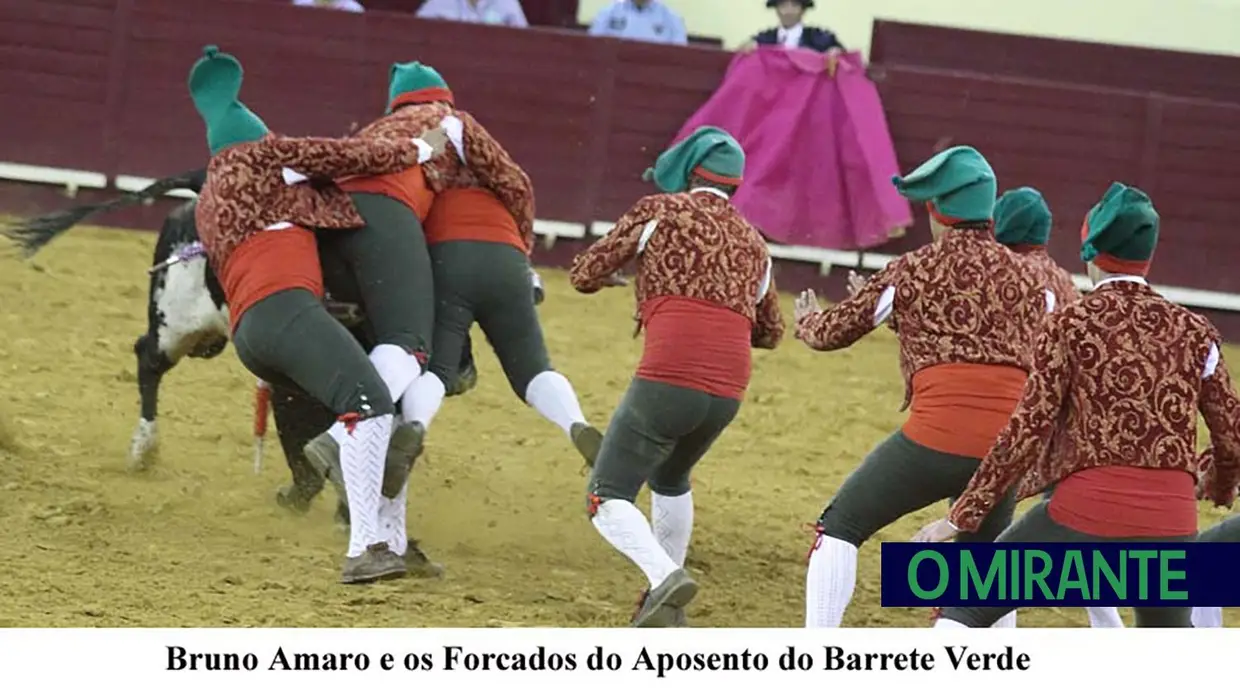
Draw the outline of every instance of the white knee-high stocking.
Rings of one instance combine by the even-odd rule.
[[[390,550],[399,555],[404,555],[408,548],[407,519],[408,483],[407,481],[395,499],[381,498],[379,513],[379,519],[384,538],[388,542]]]
[[[1223,611],[1221,607],[1194,607],[1192,613],[1192,624],[1194,628],[1223,628]]]
[[[393,401],[400,399],[402,395],[417,378],[422,373],[422,369],[416,357],[410,354],[399,346],[388,344],[379,344],[369,354],[370,361],[385,384]]]
[[[442,405],[446,394],[446,387],[440,378],[433,373],[428,371],[415,379],[401,397],[401,408],[404,421],[421,423],[425,428],[429,428],[430,424]]]
[[[384,537],[379,521],[379,510],[386,455],[391,436],[393,415],[385,415],[358,421],[340,443],[340,463],[347,494],[350,517],[350,535],[348,556],[355,557],[363,553],[367,546],[384,541]]]
[[[621,499],[610,499],[600,504],[592,519],[594,527],[611,545],[637,565],[646,576],[651,588],[655,588],[680,567],[661,547],[645,517],[631,502]]]
[[[1091,628],[1124,628],[1124,624],[1117,608],[1113,607],[1091,607],[1086,608]]]
[[[688,492],[679,496],[665,496],[652,492],[651,497],[651,513],[653,531],[661,547],[678,566],[684,566],[691,537],[694,518],[694,511],[692,493]]]
[[[572,427],[579,423],[587,423],[574,388],[564,375],[554,371],[545,371],[533,377],[526,389],[525,401],[545,418],[560,427],[568,436],[572,436]]]
[[[832,628],[841,626],[843,617],[855,588],[859,548],[839,539],[820,534],[810,555],[806,583],[806,628]]]

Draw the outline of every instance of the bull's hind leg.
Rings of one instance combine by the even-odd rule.
[[[282,487],[277,491],[276,500],[280,506],[299,513],[307,512],[313,500],[324,489],[325,477],[313,467],[303,453],[303,448],[312,438],[328,428],[334,422],[334,415],[325,407],[303,393],[273,384],[271,403],[279,439],[293,482]]]
[[[134,350],[137,362],[138,383],[140,400],[140,419],[131,439],[130,456],[130,467],[136,470],[148,469],[158,460],[158,434],[157,423],[159,390],[163,375],[176,364],[159,350],[157,341],[149,333],[140,337],[134,344]]]

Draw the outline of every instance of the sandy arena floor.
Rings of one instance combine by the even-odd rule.
[[[31,265],[0,258],[0,506],[0,626],[614,626],[626,623],[642,579],[596,535],[584,515],[581,464],[562,435],[511,395],[489,350],[479,351],[481,381],[476,391],[446,404],[413,481],[411,526],[430,555],[448,565],[449,576],[437,581],[408,580],[358,588],[336,583],[345,537],[333,527],[330,490],[304,518],[277,509],[272,494],[288,478],[274,433],[269,436],[267,466],[260,476],[251,471],[252,380],[230,349],[215,361],[187,360],[165,380],[161,413],[162,463],[147,474],[130,474],[125,456],[138,409],[132,342],[145,328],[146,279],[154,236],[84,228],[54,243]],[[696,474],[697,523],[689,564],[704,587],[690,613],[696,626],[802,626],[804,557],[812,537],[803,529],[859,459],[901,421],[894,340],[878,331],[849,352],[817,355],[792,340],[775,353],[756,353],[753,386],[741,415]],[[631,290],[586,297],[571,292],[561,272],[550,271],[542,314],[553,357],[578,388],[588,415],[604,424],[634,367],[640,346],[631,337]],[[926,626],[926,610],[879,607],[878,543],[864,547],[855,601],[845,621],[852,626]],[[1084,610],[1022,611],[1021,626],[1084,626]],[[944,508],[939,505],[886,529],[875,542],[904,539]],[[1203,526],[1220,517],[1203,509]]]

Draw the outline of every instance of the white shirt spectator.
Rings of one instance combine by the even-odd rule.
[[[686,28],[683,19],[672,10],[657,0],[618,0],[597,14],[588,30],[590,35],[668,44],[687,45],[688,41]]]
[[[799,48],[804,29],[803,25],[799,23],[789,28],[780,27],[777,31],[777,39],[785,49],[794,49]]]
[[[527,28],[528,24],[519,0],[428,0],[418,11],[416,16],[425,19],[437,19]]]
[[[293,0],[293,4],[297,6],[316,7],[339,10],[357,13],[364,12],[364,8],[360,3],[355,0]]]

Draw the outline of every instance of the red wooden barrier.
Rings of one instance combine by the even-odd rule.
[[[437,66],[454,86],[462,107],[476,113],[526,167],[537,185],[539,218],[580,223],[613,219],[648,189],[638,175],[718,84],[731,57],[725,52],[591,38],[572,31],[492,27],[420,20],[395,13],[349,14],[242,0],[0,0],[0,103],[6,104],[0,160],[125,175],[157,176],[200,166],[207,156],[202,127],[186,93],[186,73],[205,43],[215,43],[240,56],[248,71],[243,96],[276,130],[294,134],[341,134],[381,112],[389,63],[417,59]],[[1007,74],[982,71],[951,50],[944,30],[924,28],[925,34],[881,22],[872,72],[882,94],[902,168],[911,168],[944,139],[980,147],[995,165],[1004,188],[1030,184],[1046,192],[1058,222],[1053,252],[1075,271],[1075,236],[1085,210],[1116,178],[1148,189],[1162,212],[1166,239],[1155,266],[1156,283],[1240,294],[1240,278],[1225,272],[1227,260],[1238,257],[1229,229],[1240,216],[1240,105],[1153,94],[1156,85],[1170,85],[1151,70],[1130,90],[1081,85],[1063,65],[1049,60],[1041,40],[1006,39],[1002,45],[970,35]],[[1240,60],[1176,57],[1213,76],[1181,83],[1188,92],[1207,93],[1240,72]],[[0,204],[18,208],[32,199],[8,185],[0,187]],[[1082,62],[1125,49],[1074,44]],[[900,252],[926,239],[919,227],[883,252]],[[1103,79],[1082,63],[1077,78]]]
[[[1092,85],[1230,102],[1240,100],[1240,59],[1229,56],[1171,51],[967,30],[877,20],[874,25],[870,59],[876,63],[979,72],[997,76],[1038,79],[1073,84]]]

